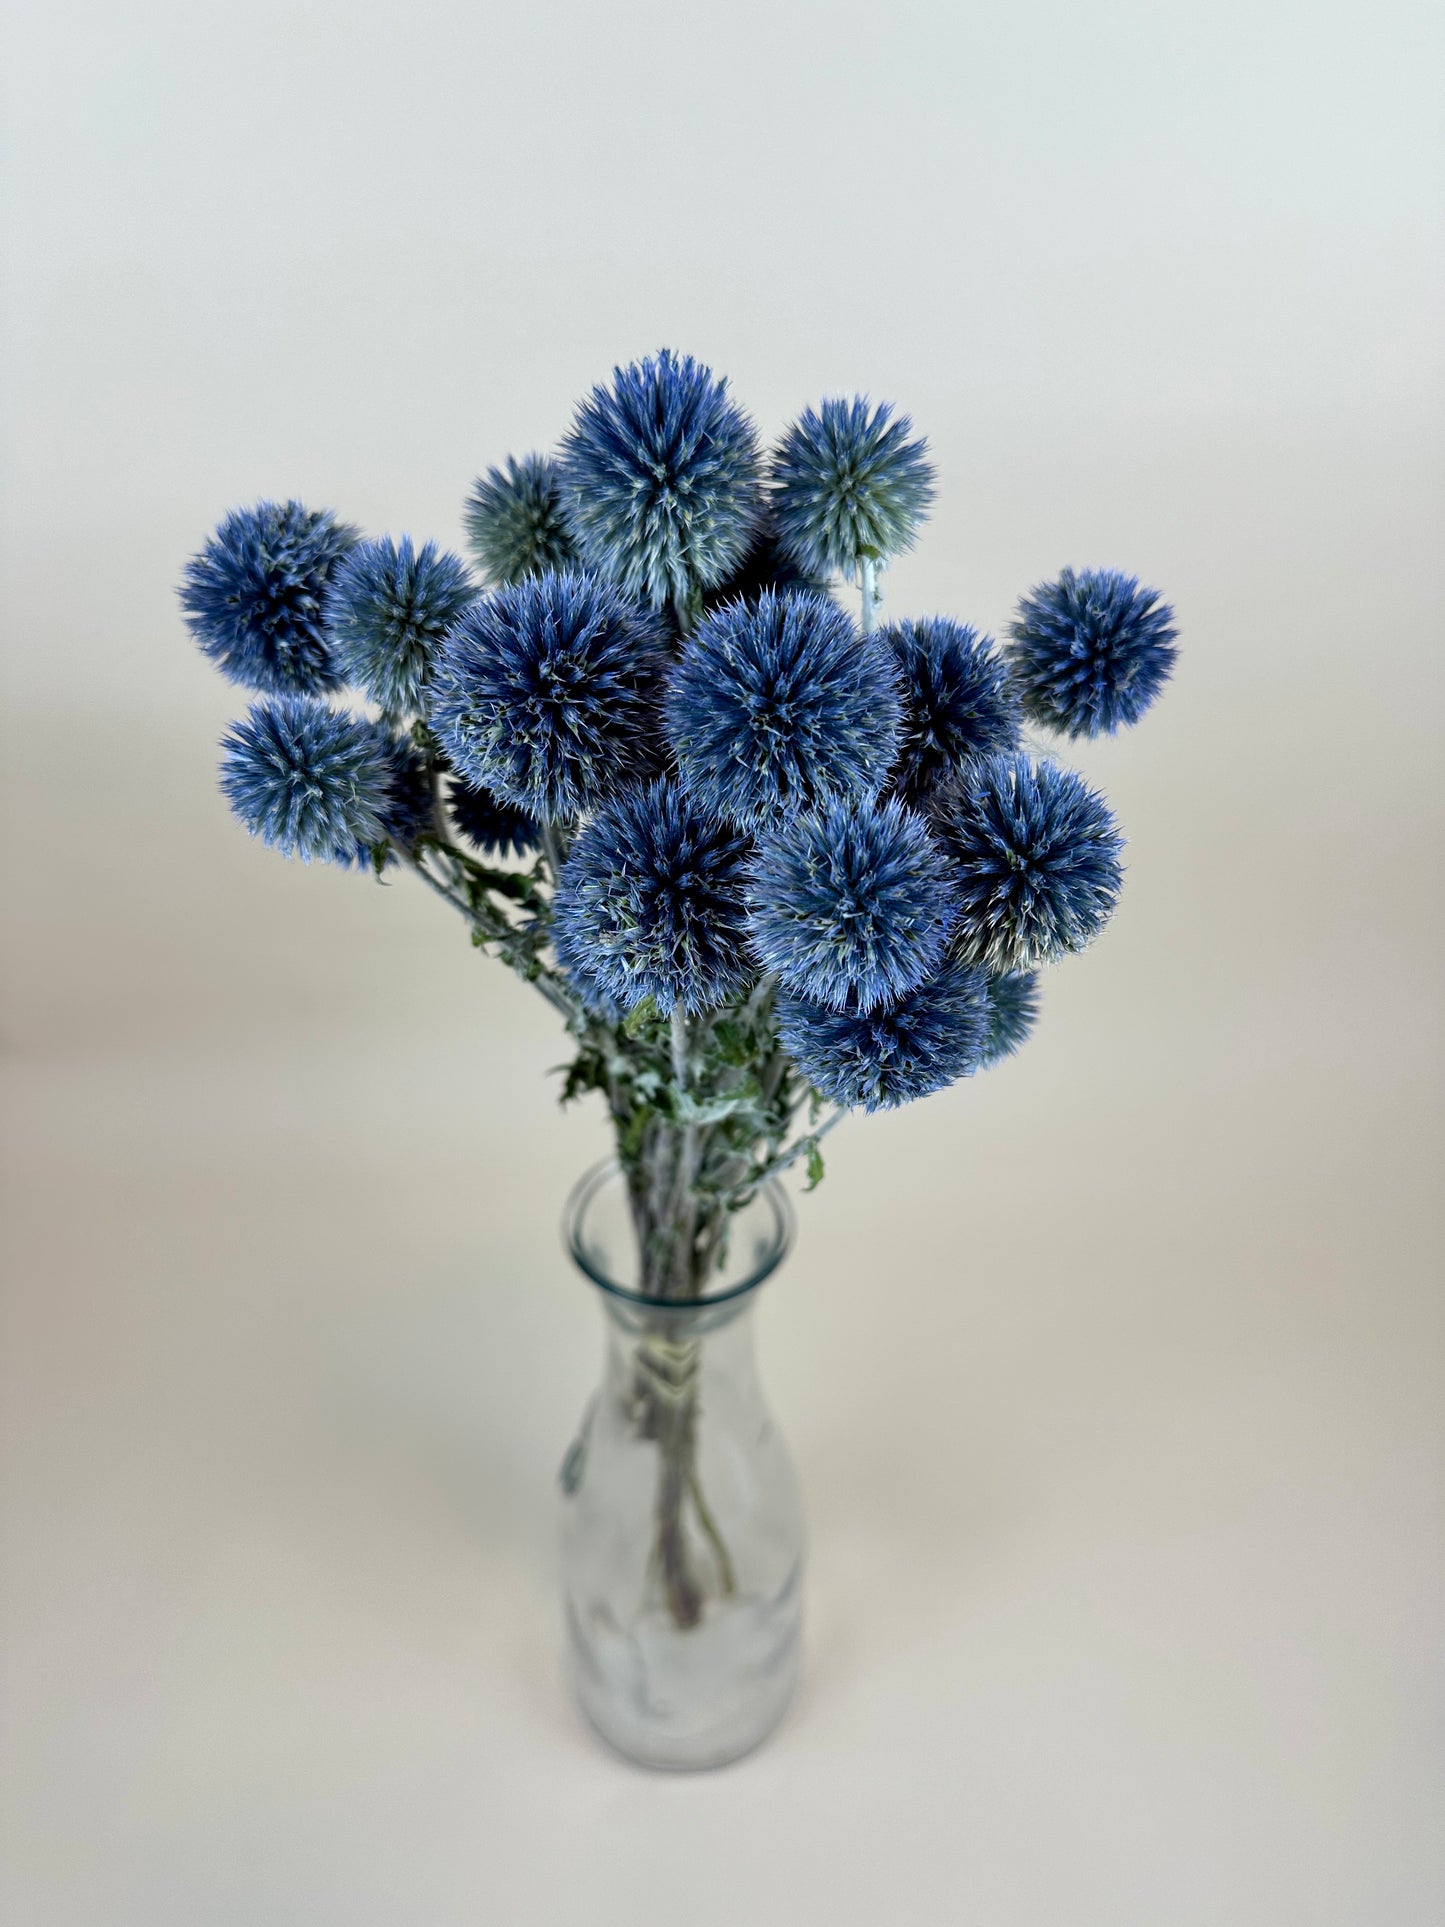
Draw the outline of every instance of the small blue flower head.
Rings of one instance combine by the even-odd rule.
[[[819,595],[765,592],[753,603],[734,602],[707,616],[686,642],[669,681],[666,724],[684,786],[745,826],[773,821],[835,793],[875,793],[881,788],[896,752],[899,710],[891,659],[872,639],[861,638],[849,614]]]
[[[267,694],[318,695],[337,689],[344,680],[333,660],[323,627],[323,603],[334,568],[358,541],[358,532],[326,512],[312,512],[293,500],[282,504],[264,501],[252,508],[229,513],[201,552],[186,564],[179,594],[187,625],[200,647],[231,681]]]
[[[428,542],[417,552],[408,535],[397,544],[389,536],[361,543],[340,563],[332,578],[325,609],[327,629],[340,671],[392,718],[417,713],[424,707],[424,692],[443,637],[477,594],[460,559]]]
[[[368,719],[334,710],[314,698],[282,697],[260,700],[223,740],[220,786],[235,813],[251,833],[288,856],[352,864],[364,850],[383,842],[396,802],[393,792],[395,773],[384,733]]]
[[[1083,948],[1100,930],[1114,909],[1122,882],[1122,838],[1107,803],[1076,774],[1045,759],[1033,765],[1026,755],[1002,755],[974,760],[938,800],[933,818],[955,867],[955,883],[962,907],[954,947],[963,960],[984,964],[997,973],[1021,972]]]
[[[988,974],[986,978],[988,1013],[987,1033],[978,1068],[988,1068],[1017,1051],[1032,1033],[1037,1019],[1039,998],[1037,973],[1009,972],[1000,975]]]
[[[465,838],[485,854],[498,857],[527,855],[540,843],[540,827],[532,817],[508,804],[488,791],[453,777],[449,785],[448,810],[452,823]]]
[[[732,574],[746,556],[762,507],[760,465],[752,423],[729,397],[726,383],[693,358],[667,351],[615,372],[612,387],[598,386],[580,406],[560,452],[564,511],[572,538],[586,566],[654,608],[693,606],[699,594]]]
[[[895,416],[886,402],[871,410],[866,398],[824,400],[819,411],[807,410],[786,432],[772,459],[773,513],[783,545],[805,570],[826,578],[839,574],[852,581],[862,559],[881,563],[908,549],[934,495],[934,473],[923,438],[910,439],[912,425],[908,416]]]
[[[920,817],[897,802],[839,799],[791,820],[761,841],[751,872],[748,896],[751,935],[757,954],[790,993],[833,1009],[868,1012],[893,1003],[920,984],[940,963],[957,907],[948,863]]]
[[[919,802],[943,779],[960,769],[972,756],[1014,749],[1019,741],[1019,706],[1004,662],[995,652],[989,639],[969,625],[938,617],[887,625],[878,631],[879,642],[891,651],[899,672],[902,718],[898,763],[893,774],[894,788],[906,802]]]
[[[1010,629],[1010,664],[1027,715],[1039,724],[1073,738],[1097,736],[1138,721],[1168,680],[1178,655],[1172,609],[1134,577],[1110,570],[1076,572],[1067,567],[1056,581],[1039,586],[1021,599],[1017,617]]]
[[[462,514],[468,543],[490,584],[509,587],[531,576],[566,569],[575,564],[575,551],[563,517],[560,474],[554,460],[534,453],[517,460],[508,456],[504,469],[493,467],[475,482]]]
[[[693,1015],[713,1008],[743,988],[754,974],[747,955],[743,887],[748,840],[716,812],[688,797],[674,782],[663,780],[612,799],[582,831],[564,865],[553,908],[553,936],[559,960],[591,989],[627,1011],[651,996],[665,1014],[679,1008]]]
[[[614,587],[586,576],[553,572],[496,592],[469,606],[447,639],[433,680],[432,719],[451,763],[463,780],[482,787],[541,822],[569,822],[630,782],[656,773],[660,676],[665,660],[653,621],[625,603]]]
[[[780,998],[777,1008],[778,1035],[784,1048],[814,1088],[839,1105],[871,1111],[901,1105],[941,1089],[978,1068],[987,1036],[988,1010],[984,971],[954,963],[889,1007],[868,1015],[834,1012],[824,1006],[789,997]]]
[[[374,724],[382,738],[388,759],[389,779],[386,808],[383,814],[383,827],[391,840],[410,848],[420,839],[433,833],[432,787],[426,764],[411,739],[404,735],[394,735],[383,723]]]

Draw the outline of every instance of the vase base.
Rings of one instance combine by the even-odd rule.
[[[572,1696],[587,1722],[610,1749],[632,1763],[657,1770],[698,1771],[722,1767],[754,1751],[780,1724],[794,1695],[800,1671],[802,1620],[795,1609],[779,1611],[780,1601],[733,1600],[712,1610],[704,1626],[681,1633],[660,1615],[655,1626],[643,1621],[626,1633],[592,1622],[586,1638],[572,1610],[568,1612],[568,1673]]]

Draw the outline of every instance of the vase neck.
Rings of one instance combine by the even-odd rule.
[[[716,1298],[661,1305],[599,1287],[596,1294],[610,1334],[633,1345],[642,1338],[662,1347],[692,1345],[726,1331],[731,1343],[751,1344],[753,1311],[760,1286],[746,1291]]]
[[[725,1220],[705,1252],[700,1244],[683,1267],[652,1262],[651,1229],[638,1219],[631,1191],[615,1161],[590,1170],[574,1189],[564,1216],[564,1239],[572,1259],[599,1290],[609,1318],[633,1334],[645,1328],[659,1335],[701,1336],[733,1320],[787,1255],[793,1228],[791,1207],[776,1182],[769,1181]]]

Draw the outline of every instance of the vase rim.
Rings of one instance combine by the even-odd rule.
[[[774,1177],[766,1179],[750,1203],[764,1203],[772,1216],[772,1233],[764,1257],[743,1278],[693,1299],[672,1298],[643,1292],[623,1284],[600,1268],[585,1249],[580,1233],[589,1205],[609,1181],[623,1178],[618,1159],[609,1156],[586,1170],[570,1191],[563,1212],[563,1240],[569,1256],[584,1276],[613,1299],[641,1309],[677,1312],[704,1310],[739,1300],[762,1285],[786,1258],[794,1240],[796,1219],[790,1199]]]

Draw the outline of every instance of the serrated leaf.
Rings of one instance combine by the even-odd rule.
[[[750,1063],[753,1054],[748,1034],[742,1026],[724,1019],[715,1025],[713,1036],[718,1061],[731,1068],[741,1068]]]
[[[691,1124],[712,1124],[755,1109],[753,1093],[745,1091],[698,1101],[687,1093],[678,1094],[674,1103],[674,1114],[680,1122]]]
[[[817,1139],[809,1140],[807,1159],[807,1168],[808,1182],[804,1190],[809,1193],[819,1185],[825,1174],[824,1160]]]
[[[623,1034],[629,1038],[637,1038],[649,1025],[659,1021],[660,1012],[654,998],[648,995],[626,1015],[622,1026]]]

